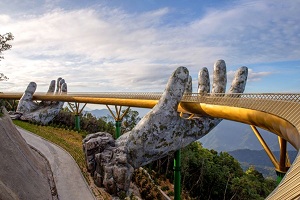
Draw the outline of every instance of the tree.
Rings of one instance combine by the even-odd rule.
[[[0,73],[0,81],[8,80],[8,77],[6,76],[2,73]]]
[[[0,54],[4,51],[11,49],[12,45],[8,44],[7,42],[12,40],[14,39],[14,35],[13,37],[12,33],[7,33],[3,35],[0,35],[0,45],[1,43],[0,50]],[[1,56],[0,55],[0,59],[2,59],[5,57]]]
[[[5,33],[7,34],[0,35],[0,62],[2,58],[3,60],[4,58],[5,57],[1,56],[2,52],[7,50],[11,49],[12,45],[11,46],[8,42],[13,40],[14,39],[14,35],[13,37],[12,33]],[[2,73],[0,73],[0,81],[8,80],[8,77],[6,76]]]
[[[136,111],[129,109],[127,113],[124,117],[122,121],[121,131],[122,135],[124,133],[132,130],[140,120],[141,118],[140,119],[138,111]],[[124,111],[126,110],[122,110],[122,113],[126,112]]]
[[[246,171],[242,177],[237,177],[232,180],[231,188],[230,188],[233,195],[230,199],[236,200],[235,199],[241,200],[245,199],[264,199],[272,191],[273,191],[276,186],[276,181],[274,180],[269,179],[265,179],[261,173],[256,170],[255,170],[254,166],[250,166]]]

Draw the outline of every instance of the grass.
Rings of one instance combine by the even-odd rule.
[[[38,125],[18,120],[13,120],[14,124],[43,138],[61,147],[67,151],[74,159],[78,165],[83,175],[90,186],[96,198],[96,199],[105,200],[111,199],[111,196],[102,189],[95,186],[92,179],[89,175],[87,171],[84,155],[82,148],[82,139],[85,137],[86,133],[80,133],[76,131],[72,130],[67,130],[63,128],[54,127],[50,126],[46,126]]]
[[[65,130],[65,129],[48,126],[45,126],[37,125],[22,121],[18,120],[14,120],[14,124],[24,129],[36,134],[49,141],[56,144],[66,150],[74,159],[78,165],[87,181],[90,183],[88,176],[88,175],[85,162],[84,154],[82,150],[82,142],[83,136],[76,131],[70,130]]]
[[[84,154],[82,150],[82,140],[84,136],[76,131],[55,127],[38,125],[18,120],[13,120],[14,124],[43,138],[56,144],[66,150],[74,159],[78,165],[82,172],[85,178],[89,184],[97,199],[111,199],[109,194],[104,191],[92,186],[93,185],[92,180],[89,176],[86,167],[85,161]],[[149,191],[146,192],[149,193]]]

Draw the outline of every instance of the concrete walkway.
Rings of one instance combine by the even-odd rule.
[[[45,140],[38,136],[18,127],[17,128],[28,144],[32,146],[42,153],[48,160],[50,164],[51,169],[53,173],[53,176],[56,186],[59,200],[94,200],[96,199],[93,194],[86,182],[77,164],[71,156],[63,149]]]

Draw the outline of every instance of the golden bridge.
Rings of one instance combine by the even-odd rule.
[[[199,116],[208,116],[230,120],[247,124],[249,124],[273,163],[276,171],[280,174],[286,174],[281,182],[277,187],[266,199],[296,199],[300,198],[300,102],[300,94],[265,93],[247,94],[209,94],[201,95],[197,93],[193,94],[184,95],[178,107],[178,112],[188,113],[192,115],[196,114]],[[53,95],[42,93],[35,93],[32,100],[62,101],[67,102],[75,102],[77,113],[79,109],[79,103],[85,103],[110,105],[147,108],[152,108],[157,104],[162,94],[160,93],[71,93],[59,95]],[[277,135],[279,140],[280,152],[279,160],[276,158],[256,128],[257,127],[267,130]],[[292,165],[289,162],[286,149],[288,141],[299,153]],[[0,93],[0,99],[12,99],[19,100],[23,93]]]

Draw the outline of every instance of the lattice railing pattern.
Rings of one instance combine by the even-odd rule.
[[[283,101],[296,102],[300,102],[300,94],[284,93],[242,93],[226,94],[220,93],[210,94],[212,93],[205,94],[194,93],[190,94],[185,94],[182,100],[182,101],[187,102],[198,102],[209,97],[228,97],[232,98],[253,99],[263,99]],[[104,92],[102,93],[69,93],[66,95],[75,96],[80,96],[100,98],[107,98],[136,99],[140,99],[159,100],[162,94],[162,93],[145,92],[141,93],[129,92]],[[44,94],[42,93],[37,93],[40,94]]]

